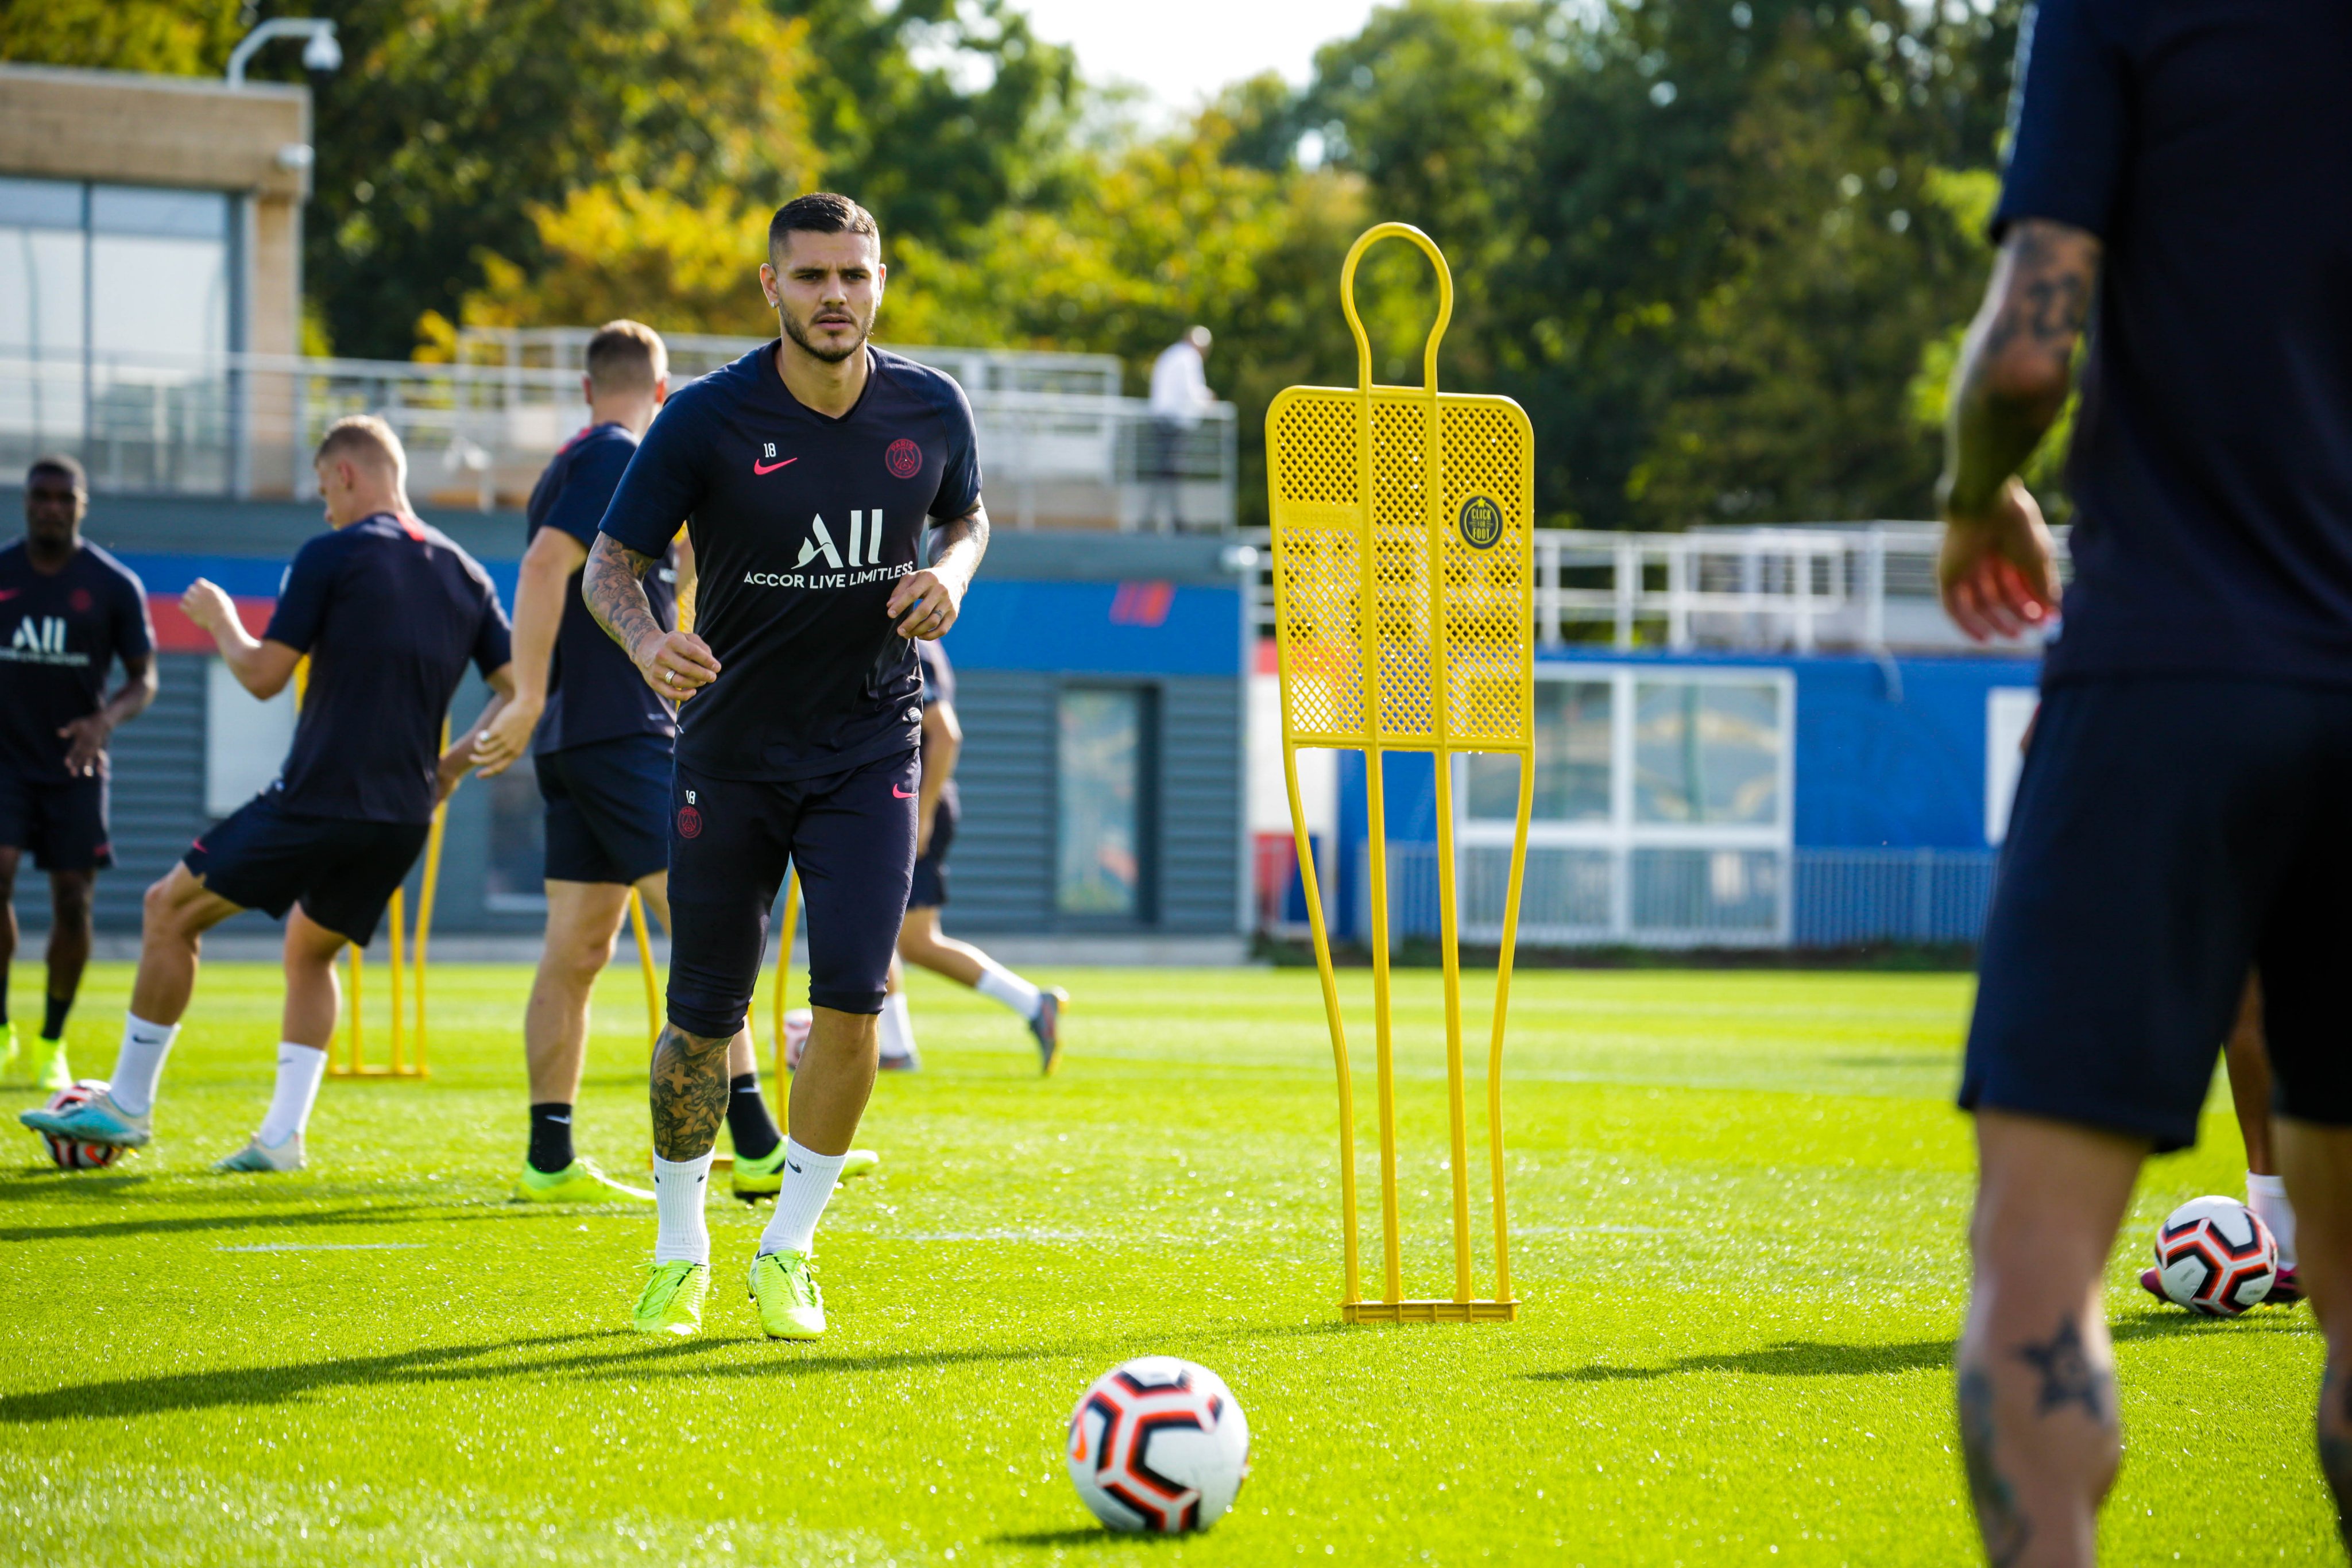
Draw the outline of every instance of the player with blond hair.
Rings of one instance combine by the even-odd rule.
[[[345,943],[365,946],[425,842],[433,810],[471,765],[471,737],[442,753],[437,744],[450,701],[469,661],[493,688],[482,719],[491,723],[512,695],[508,622],[488,575],[461,548],[415,517],[405,493],[406,457],[396,434],[379,418],[341,419],[318,446],[314,465],[330,528],[298,551],[263,637],[252,637],[222,589],[200,578],[184,593],[182,609],[213,638],[221,658],[246,689],[265,701],[283,690],[306,655],[310,667],[295,735],[278,778],[256,799],[211,828],[145,895],[141,958],[110,1085],[77,1106],[24,1113],[19,1119],[35,1131],[85,1142],[134,1147],[151,1143],[161,1076],[195,985],[203,933],[247,908],[285,918],[286,996],[274,1094],[248,1145],[215,1165],[226,1172],[286,1172],[306,1164],[304,1134],[340,1011],[335,960]]]

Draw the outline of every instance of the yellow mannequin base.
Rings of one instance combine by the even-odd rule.
[[[1517,1301],[1364,1301],[1342,1302],[1340,1310],[1346,1322],[1516,1322],[1520,1305]]]

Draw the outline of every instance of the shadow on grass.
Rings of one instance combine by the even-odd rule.
[[[2303,1314],[2278,1311],[2260,1311],[2234,1319],[2210,1317],[2182,1310],[2155,1308],[2141,1314],[2123,1318],[2110,1323],[2111,1337],[2117,1342],[2150,1339],[2163,1339],[2206,1333],[2296,1333],[2315,1335],[2320,1332],[2315,1320]]]
[[[765,1340],[752,1335],[649,1342],[629,1330],[614,1329],[418,1349],[379,1355],[99,1381],[40,1392],[0,1396],[0,1424],[30,1424],[86,1418],[121,1418],[199,1409],[289,1403],[315,1391],[398,1384],[459,1384],[524,1378],[543,1382],[694,1377],[765,1377],[933,1368],[963,1363],[1034,1360],[1071,1354],[1073,1346],[1023,1346],[1002,1349],[926,1349],[862,1355],[831,1356],[782,1353],[734,1364],[677,1364],[698,1353],[764,1345]],[[456,1364],[510,1352],[544,1351],[577,1346],[587,1354],[530,1355],[473,1364]]]
[[[1055,1531],[1038,1531],[1001,1534],[987,1538],[994,1544],[1050,1548],[1147,1544],[1162,1541],[1182,1541],[1184,1537],[1139,1532],[1115,1532],[1106,1528],[1088,1529],[1080,1527]]]
[[[1575,1369],[1524,1374],[1528,1380],[1586,1383],[1651,1380],[1702,1371],[1726,1371],[1777,1376],[1864,1376],[1927,1370],[1947,1370],[1952,1365],[1956,1342],[1949,1339],[1903,1343],[1854,1345],[1791,1342],[1751,1351],[1683,1357],[1663,1367],[1625,1367],[1596,1364]]]
[[[15,1242],[194,1233],[222,1230],[262,1233],[277,1228],[362,1227],[470,1221],[575,1218],[594,1206],[518,1205],[471,1206],[455,1203],[388,1206],[373,1204],[348,1208],[244,1210],[233,1213],[175,1217],[167,1215],[46,1226],[0,1226],[0,1241]]]

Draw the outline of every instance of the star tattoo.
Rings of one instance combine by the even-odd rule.
[[[2071,1404],[2079,1403],[2095,1422],[2105,1420],[2100,1399],[2102,1375],[2090,1360],[2074,1321],[2064,1319],[2048,1343],[2023,1344],[2016,1353],[2019,1358],[2033,1365],[2042,1375],[2036,1406],[2036,1416],[2042,1416]]]

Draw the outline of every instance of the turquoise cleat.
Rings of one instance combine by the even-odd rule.
[[[20,1124],[37,1133],[74,1141],[134,1148],[146,1145],[152,1139],[152,1111],[135,1117],[121,1110],[111,1098],[110,1090],[94,1090],[86,1100],[61,1109],[37,1108],[19,1113]]]
[[[639,1333],[663,1333],[685,1338],[698,1333],[709,1279],[709,1266],[681,1260],[647,1265],[647,1280],[633,1312],[632,1327]]]
[[[822,1294],[815,1279],[816,1268],[807,1256],[796,1252],[782,1251],[759,1255],[752,1262],[749,1283],[763,1331],[772,1338],[806,1341],[819,1339],[826,1330]]]

